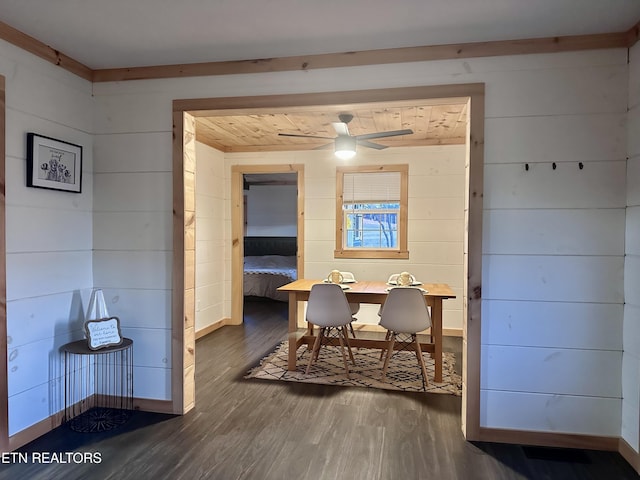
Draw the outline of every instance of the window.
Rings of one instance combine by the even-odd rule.
[[[337,167],[336,242],[335,258],[408,258],[407,243],[407,199],[408,165],[393,165],[395,166],[349,167]]]

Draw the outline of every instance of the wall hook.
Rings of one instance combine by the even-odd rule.
[[[578,165],[580,170],[581,170],[585,167],[584,166],[583,162],[579,162],[579,164]]]
[[[553,170],[556,170],[557,166],[555,162],[553,162],[552,165]]]
[[[528,171],[529,169],[529,165],[527,162],[525,165],[525,170]]]

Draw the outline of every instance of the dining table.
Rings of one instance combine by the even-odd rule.
[[[321,279],[299,279],[278,288],[278,292],[288,292],[288,371],[296,371],[297,353],[298,348],[304,344],[311,346],[315,339],[313,326],[308,324],[308,329],[298,329],[298,304],[308,300],[311,289],[314,284],[327,282]],[[427,305],[431,307],[431,316],[432,324],[430,334],[431,342],[420,342],[421,348],[431,354],[435,365],[434,382],[442,383],[442,308],[443,300],[455,298],[455,294],[447,283],[421,283],[413,287],[395,287],[399,288],[419,288],[423,291]],[[342,285],[347,299],[351,303],[374,304],[383,305],[392,286],[383,281],[359,281]],[[382,339],[360,338],[349,338],[350,346],[356,348],[372,348],[387,349],[388,342]],[[397,345],[397,350],[402,347]]]

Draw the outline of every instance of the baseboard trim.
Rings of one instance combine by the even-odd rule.
[[[619,451],[620,437],[613,437],[590,435],[550,432],[502,429],[480,427],[478,441],[550,447],[587,449],[592,450],[615,451]]]
[[[62,410],[40,421],[9,437],[9,451],[13,451],[48,433],[61,425],[63,419],[64,411]],[[133,402],[134,410],[139,410],[148,412],[159,413],[173,414],[173,403],[169,400],[160,400],[141,398],[134,398]]]
[[[133,404],[134,406],[134,410],[138,410],[146,412],[173,414],[173,402],[170,400],[161,400],[142,398],[134,398]]]
[[[635,450],[627,441],[620,437],[619,442],[618,451],[623,458],[633,467],[636,472],[640,474],[640,453]]]
[[[195,332],[195,338],[196,340],[201,338],[226,325],[230,322],[231,318],[223,318]]]

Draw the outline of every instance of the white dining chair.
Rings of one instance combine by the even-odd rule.
[[[356,281],[354,274],[351,272],[341,271],[340,273],[343,279],[343,283],[355,283]],[[354,316],[359,312],[360,308],[360,303],[351,303],[350,301],[349,306],[351,310],[352,317],[356,320]],[[352,323],[349,324],[349,329],[353,337],[356,338],[355,332]]]
[[[394,288],[389,291],[388,296],[383,306],[379,324],[387,330],[387,337],[386,354],[382,371],[382,380],[386,380],[386,374],[390,360],[393,355],[395,343],[399,339],[404,349],[411,349],[415,351],[422,375],[425,390],[428,383],[425,364],[417,334],[432,326],[431,317],[422,290],[415,288]]]
[[[331,337],[333,331],[339,341],[347,378],[350,378],[348,365],[345,352],[345,345],[351,360],[355,366],[355,360],[349,344],[346,328],[353,320],[347,299],[340,285],[328,283],[314,284],[310,291],[307,307],[306,318],[309,323],[319,327],[319,332],[315,340],[310,356],[306,371],[307,376],[314,361],[317,361],[321,347],[326,340]]]

